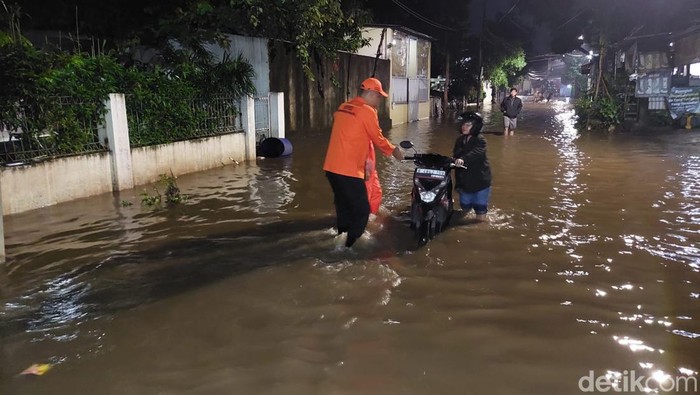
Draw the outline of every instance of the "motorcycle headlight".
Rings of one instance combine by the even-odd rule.
[[[429,203],[433,201],[436,197],[436,195],[434,192],[430,191],[421,191],[420,194],[421,200],[424,202]]]

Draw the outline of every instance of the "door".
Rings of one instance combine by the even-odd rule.
[[[420,81],[416,78],[410,78],[408,86],[408,122],[414,122],[419,120],[419,85]]]

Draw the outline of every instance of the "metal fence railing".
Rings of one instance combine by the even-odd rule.
[[[256,134],[256,141],[260,141],[266,137],[269,137],[270,131],[270,105],[269,96],[254,97],[255,130]]]
[[[244,131],[239,110],[239,100],[229,97],[221,97],[205,99],[185,99],[181,98],[169,99],[164,97],[157,100],[141,100],[133,95],[126,95],[126,104],[130,143],[132,147],[153,145],[185,140],[231,133],[239,133]]]
[[[64,156],[109,151],[100,141],[99,134],[100,126],[104,121],[105,108],[103,103],[88,103],[69,98],[62,97],[48,100],[41,113],[27,114],[18,114],[12,122],[0,122],[0,165],[9,166],[33,163],[48,159]],[[162,97],[155,100],[140,100],[134,95],[126,95],[126,102],[130,144],[132,147],[153,145],[204,137],[244,132],[240,111],[240,100],[230,97],[220,97],[204,99],[169,99]],[[265,112],[259,121],[261,126],[267,124],[266,129],[260,129],[264,134],[269,128],[269,107],[265,98]]]
[[[0,124],[0,164],[6,166],[29,164],[58,157],[106,151],[107,150],[99,141],[98,129],[101,122],[104,109],[103,104],[83,102],[69,97],[50,98],[38,113],[31,114],[19,113],[13,123],[14,127]]]

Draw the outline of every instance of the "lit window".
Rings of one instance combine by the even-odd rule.
[[[700,63],[695,63],[690,65],[690,75],[692,76],[696,76],[700,77]]]

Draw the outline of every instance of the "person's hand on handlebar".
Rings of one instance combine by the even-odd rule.
[[[464,160],[460,159],[456,159],[454,162],[455,165],[458,166],[463,166],[464,164]]]
[[[399,147],[395,147],[395,148],[392,153],[393,156],[398,160],[403,160],[404,158],[403,152],[401,151]]]

